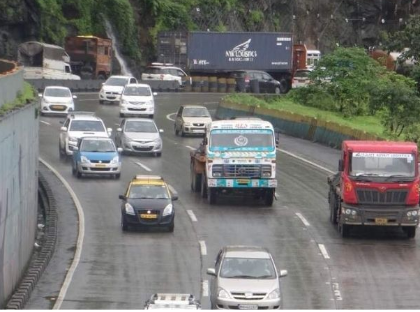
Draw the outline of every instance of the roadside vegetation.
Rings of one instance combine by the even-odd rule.
[[[0,117],[4,115],[13,110],[21,108],[30,103],[36,98],[36,90],[29,83],[25,82],[24,83],[24,87],[22,92],[19,92],[14,102],[3,104],[0,108]]]

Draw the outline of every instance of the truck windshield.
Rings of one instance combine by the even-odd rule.
[[[150,89],[146,87],[126,87],[123,94],[129,96],[150,96],[151,94]]]
[[[110,77],[105,83],[105,85],[116,86],[124,86],[128,83],[128,79],[126,78],[120,78]]]
[[[237,129],[233,130],[223,129],[216,129],[211,131],[209,144],[210,151],[253,151],[266,152],[275,150],[274,141],[274,134],[272,130],[266,129]]]
[[[350,163],[349,174],[352,176],[361,176],[394,177],[402,177],[413,178],[415,175],[416,166],[415,155],[411,154],[383,153],[373,153],[355,152],[350,155]]]

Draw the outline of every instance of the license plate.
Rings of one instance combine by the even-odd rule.
[[[52,105],[51,107],[54,109],[62,109],[65,108],[61,105]]]
[[[375,218],[375,224],[380,225],[386,225],[388,221],[386,218]]]
[[[239,184],[248,184],[250,180],[248,179],[238,179],[237,182]]]
[[[140,217],[144,219],[156,219],[157,217],[157,215],[155,214],[140,214]]]
[[[258,310],[258,306],[257,305],[241,304],[243,305],[239,305],[238,308],[242,310]]]
[[[102,168],[106,167],[106,164],[95,164],[95,167],[99,167]]]

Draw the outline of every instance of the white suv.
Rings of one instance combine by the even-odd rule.
[[[143,116],[147,116],[153,119],[154,113],[154,96],[158,94],[156,92],[152,93],[150,86],[146,84],[128,84],[124,89],[121,96],[120,101],[120,117],[123,117],[127,115]]]
[[[137,83],[137,79],[133,77],[129,76],[110,76],[103,85],[99,93],[99,103],[104,104],[105,102],[109,102],[113,103],[114,102],[119,103],[121,94],[125,86],[132,83]]]
[[[61,159],[67,155],[69,156],[73,154],[74,147],[76,147],[78,143],[78,139],[85,137],[91,136],[96,137],[110,137],[112,133],[112,128],[106,128],[104,122],[92,112],[73,112],[68,115],[62,126],[60,130],[59,139],[59,154]]]
[[[144,72],[141,77],[142,80],[156,80],[173,81],[177,81],[180,86],[184,86],[187,81],[191,84],[191,78],[180,68],[172,66],[160,65],[156,65],[159,63],[152,63],[152,65],[146,68]]]

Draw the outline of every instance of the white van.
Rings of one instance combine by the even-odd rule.
[[[122,92],[120,100],[120,118],[128,115],[141,116],[147,116],[153,119],[154,113],[154,97],[158,93],[153,93],[149,85],[145,84],[127,84]]]

